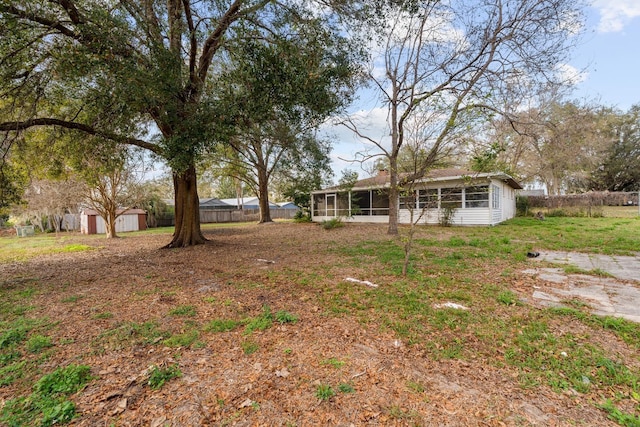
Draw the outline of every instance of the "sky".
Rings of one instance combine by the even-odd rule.
[[[640,104],[640,36],[640,0],[591,0],[589,6],[584,9],[586,20],[585,30],[580,43],[566,67],[577,76],[578,82],[570,98],[590,101],[604,106],[615,107],[626,110],[635,104]],[[345,161],[354,158],[357,152],[362,151],[364,145],[348,129],[332,126],[330,132],[336,140],[331,156],[335,180],[339,179],[344,169],[356,170],[362,178],[368,174],[358,164]],[[367,112],[372,111],[373,115],[366,120],[372,123],[384,123],[387,115],[379,109],[371,110],[376,102],[370,95],[366,95],[358,101],[367,106],[358,108]],[[381,127],[377,134],[384,133]],[[377,132],[373,130],[372,137]]]

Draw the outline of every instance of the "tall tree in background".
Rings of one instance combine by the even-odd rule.
[[[595,190],[622,191],[640,191],[640,105],[634,105],[626,112],[618,112],[611,122],[608,133],[612,141],[602,162],[593,173],[591,188]]]
[[[78,215],[86,192],[86,185],[74,177],[68,177],[63,179],[33,179],[25,190],[23,198],[25,203],[17,208],[15,212],[19,216],[28,218],[32,224],[38,226],[42,232],[52,228],[57,233],[65,226],[64,222],[65,214]]]
[[[176,229],[168,248],[199,244],[205,241],[199,222],[196,165],[202,154],[218,143],[227,143],[235,128],[235,118],[229,114],[230,106],[220,102],[220,89],[212,79],[221,72],[234,49],[242,49],[244,40],[268,39],[277,40],[296,34],[310,21],[316,22],[318,14],[324,16],[323,25],[337,22],[333,9],[345,14],[362,11],[358,2],[331,1],[322,3],[333,7],[316,7],[312,2],[256,0],[201,1],[197,0],[124,0],[108,4],[97,2],[23,0],[22,2],[0,2],[0,96],[8,101],[0,105],[0,132],[13,135],[40,127],[66,129],[82,138],[89,135],[147,149],[164,159],[173,171]]]
[[[228,82],[227,86],[232,88],[227,95],[235,101],[238,117],[237,131],[229,142],[236,155],[227,157],[235,170],[240,172],[237,177],[243,180],[258,197],[260,206],[260,223],[271,222],[269,207],[269,184],[273,175],[279,171],[284,174],[287,169],[297,169],[306,164],[306,159],[328,159],[329,146],[326,141],[316,137],[314,131],[331,115],[350,102],[355,72],[353,65],[357,52],[342,39],[327,31],[319,21],[309,21],[302,31],[276,43],[257,41],[245,44],[242,56],[235,57],[228,72],[221,77]]]
[[[568,192],[585,192],[593,186],[593,175],[609,151],[612,143],[612,129],[615,114],[610,108],[573,101],[552,99],[520,113],[517,120],[508,121],[502,118],[491,123],[493,129],[489,134],[490,145],[484,148],[475,160],[482,160],[484,155],[494,156],[493,162],[501,169],[509,172],[523,182],[538,182],[543,184],[550,195],[556,195]]]
[[[559,82],[561,78],[554,70],[565,61],[575,40],[574,33],[581,27],[580,0],[463,0],[452,2],[395,2],[401,6],[388,8],[389,25],[380,31],[380,58],[375,58],[369,77],[388,110],[387,122],[390,138],[379,138],[367,134],[351,119],[344,124],[359,136],[375,146],[381,154],[389,159],[389,234],[397,234],[399,183],[397,159],[405,140],[406,126],[412,121],[428,122],[424,143],[429,154],[424,157],[424,165],[417,169],[418,176],[427,169],[454,132],[460,125],[486,112],[513,115],[516,110],[504,111],[504,98],[526,99],[541,86]]]

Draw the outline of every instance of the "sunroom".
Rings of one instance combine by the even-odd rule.
[[[512,177],[503,173],[480,173],[456,169],[433,170],[428,175],[412,184],[410,189],[404,190],[398,202],[398,218],[400,223],[415,222],[425,224],[439,224],[446,217],[448,223],[455,225],[494,225],[515,216],[515,190],[522,188]],[[312,220],[318,222],[339,217],[345,221],[356,222],[385,223],[389,218],[389,180],[387,174],[383,172],[374,177],[359,181],[349,190],[338,187],[312,192]]]

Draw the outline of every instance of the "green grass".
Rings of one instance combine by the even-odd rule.
[[[196,311],[194,306],[190,305],[184,305],[175,308],[170,311],[169,314],[173,316],[193,317],[196,316]]]
[[[151,321],[142,323],[130,322],[124,322],[111,329],[104,331],[92,341],[92,346],[96,352],[101,353],[110,350],[118,351],[136,345],[145,345],[156,344],[171,337],[171,333],[165,330],[160,329],[157,322]]]
[[[45,375],[35,383],[31,395],[8,400],[0,412],[0,421],[9,426],[31,425],[48,426],[56,424],[66,424],[76,417],[75,404],[68,398],[83,388],[92,379],[89,366],[70,365],[63,368],[59,368],[49,374]]]
[[[335,392],[331,386],[327,384],[320,384],[316,386],[316,392],[315,394],[318,399],[322,401],[328,400],[332,398],[336,394]]]
[[[27,340],[26,345],[27,350],[32,353],[39,353],[44,349],[54,346],[51,338],[47,336],[40,335],[36,334],[38,335],[33,335]]]
[[[162,388],[166,382],[172,379],[181,377],[182,373],[177,365],[173,364],[166,367],[153,366],[151,371],[147,382],[150,388],[154,390],[158,390]]]
[[[259,345],[255,342],[251,340],[246,340],[241,343],[241,347],[245,355],[250,355],[258,351],[259,349]]]
[[[217,319],[211,321],[205,325],[204,330],[206,332],[228,332],[233,330],[242,325],[243,323],[242,321],[229,319]]]
[[[194,344],[198,340],[199,336],[199,332],[195,329],[191,329],[179,334],[175,334],[161,342],[166,346],[171,347],[189,347]]]
[[[43,234],[39,234],[35,236],[26,238],[8,237],[0,237],[0,264],[10,262],[23,261],[45,255],[60,253],[77,252],[93,250],[99,247],[99,242],[95,239],[96,245],[94,246],[72,242],[76,237],[72,234],[67,235]]]

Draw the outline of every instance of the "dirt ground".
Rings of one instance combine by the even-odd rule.
[[[395,426],[414,425],[437,426],[614,426],[604,412],[595,408],[589,397],[575,393],[559,394],[543,386],[524,390],[518,383],[515,368],[497,368],[481,358],[466,360],[431,360],[420,346],[407,345],[394,334],[370,323],[364,324],[352,317],[329,314],[321,304],[323,292],[345,276],[366,278],[366,271],[341,267],[340,255],[328,251],[337,240],[388,239],[382,226],[350,226],[328,232],[313,224],[281,224],[217,229],[206,232],[209,244],[180,250],[158,249],[169,241],[167,235],[151,235],[99,241],[101,248],[80,253],[48,255],[29,262],[0,265],[0,282],[9,287],[32,281],[45,290],[34,297],[32,317],[46,317],[57,326],[50,330],[57,347],[41,370],[46,371],[72,363],[89,365],[95,378],[80,394],[73,397],[81,416],[71,423],[77,426]],[[126,322],[140,323],[159,318],[160,327],[179,334],[190,321],[202,326],[211,320],[258,315],[267,304],[273,312],[283,309],[298,316],[299,320],[247,335],[242,327],[229,332],[201,333],[198,344],[183,349],[151,344],[126,345],[119,349],[97,346],[101,334]],[[146,386],[149,366],[178,363],[183,377],[169,381],[158,391]],[[316,398],[317,385],[329,384],[335,391],[340,383],[352,384],[354,393],[338,393],[329,400]],[[194,305],[197,315],[187,318],[168,314],[173,308],[186,305]],[[0,387],[0,402],[27,392],[10,387]],[[281,278],[308,271],[317,272],[304,280],[288,281]],[[256,353],[246,354],[241,344],[249,339],[258,345]],[[97,240],[79,236],[75,240],[96,246]]]

